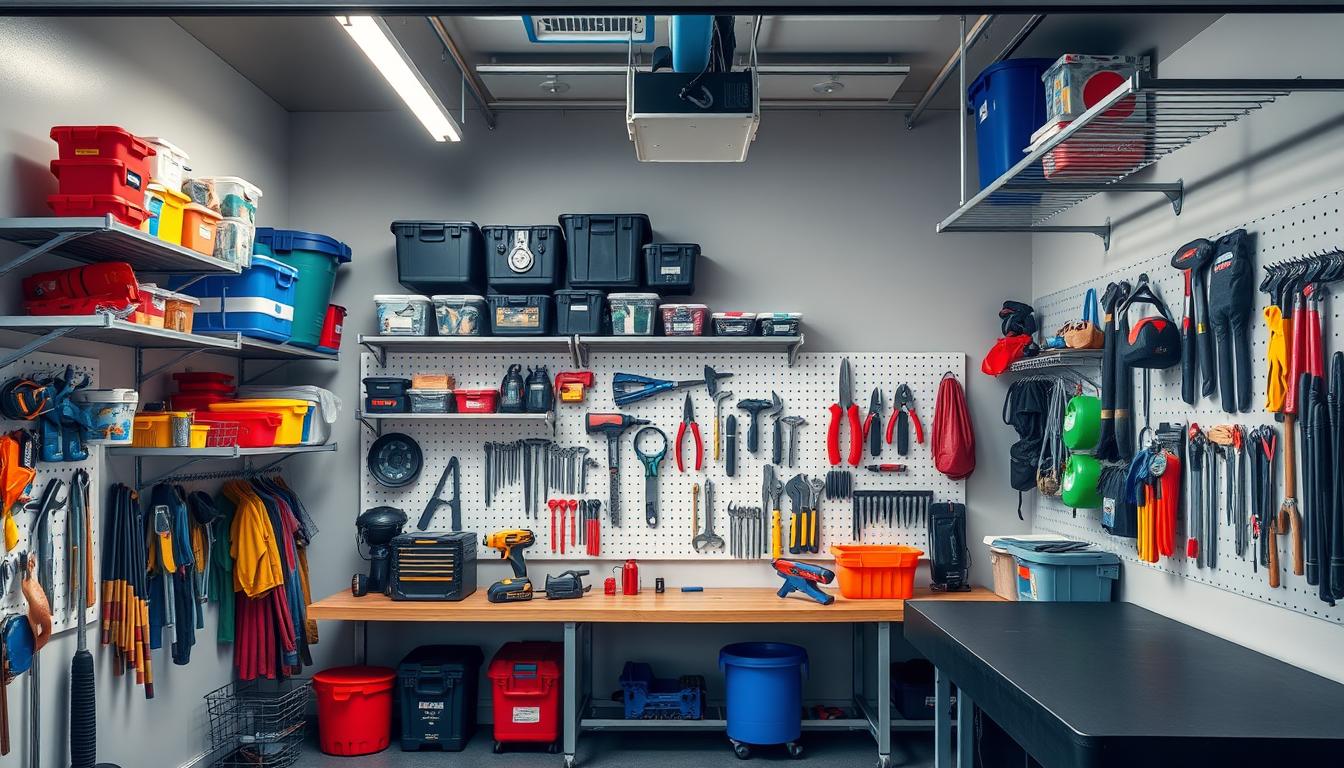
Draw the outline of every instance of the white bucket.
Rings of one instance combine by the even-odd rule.
[[[133,437],[132,425],[138,401],[137,390],[126,388],[113,389],[94,389],[78,390],[73,393],[72,400],[88,417],[92,427],[85,433],[85,441],[90,444],[131,445]]]

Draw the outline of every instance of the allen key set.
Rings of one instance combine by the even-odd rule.
[[[856,541],[861,540],[864,529],[871,525],[906,528],[926,525],[928,509],[934,498],[934,492],[930,490],[859,490],[853,492],[852,503],[853,536]]]

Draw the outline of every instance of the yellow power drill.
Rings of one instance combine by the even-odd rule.
[[[533,599],[533,584],[526,574],[526,567],[523,552],[535,542],[535,535],[531,529],[505,529],[486,535],[483,540],[484,544],[499,551],[503,560],[509,560],[515,577],[500,580],[491,585],[487,592],[487,599],[492,603],[525,601]]]

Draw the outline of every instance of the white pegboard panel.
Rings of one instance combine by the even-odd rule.
[[[1263,566],[1254,572],[1250,558],[1253,542],[1244,561],[1236,557],[1233,543],[1234,529],[1220,519],[1218,568],[1198,568],[1193,560],[1180,555],[1151,564],[1138,560],[1134,540],[1109,536],[1100,526],[1099,510],[1071,510],[1056,498],[1040,497],[1032,529],[1088,540],[1119,554],[1129,565],[1146,567],[1344,625],[1344,603],[1332,609],[1317,598],[1317,589],[1282,566],[1282,587],[1270,589]],[[1344,245],[1340,213],[1343,191],[1334,191],[1248,221],[1232,229],[1243,228],[1256,237],[1255,270],[1257,282],[1263,275],[1262,266],[1273,262],[1328,251]],[[1266,348],[1269,334],[1262,317],[1269,297],[1257,291],[1255,308],[1251,317],[1252,360],[1255,365],[1251,413],[1226,415],[1221,409],[1217,393],[1190,406],[1181,399],[1181,366],[1151,373],[1151,424],[1155,427],[1163,422],[1196,423],[1205,428],[1219,424],[1237,423],[1249,426],[1274,424],[1281,437],[1282,429],[1264,409],[1267,385]],[[1133,282],[1145,271],[1178,322],[1183,309],[1183,274],[1169,264],[1172,255],[1184,242],[1170,242],[1170,250],[1121,266],[1092,280],[1038,298],[1035,303],[1043,331],[1051,333],[1065,322],[1081,317],[1083,295],[1090,286],[1101,296],[1107,284],[1121,279]],[[1344,324],[1340,324],[1341,303],[1327,298],[1325,330],[1327,355],[1344,347]],[[1135,370],[1132,415],[1136,428],[1143,426],[1142,373]],[[1219,512],[1226,510],[1227,499],[1222,486],[1224,467],[1219,463]],[[1281,564],[1289,564],[1287,536],[1279,536]],[[1282,455],[1276,460],[1278,498],[1282,499]],[[1227,232],[1205,234],[1210,241]],[[1188,473],[1185,502],[1189,504]],[[1130,322],[1140,316],[1137,306]]]
[[[97,591],[100,551],[99,542],[102,502],[100,487],[102,452],[97,446],[88,446],[89,458],[81,462],[40,463],[29,494],[34,505],[32,509],[22,504],[14,515],[21,536],[15,550],[3,555],[11,576],[0,598],[0,615],[27,612],[27,604],[20,590],[19,552],[37,551],[32,524],[36,515],[35,506],[49,480],[54,477],[64,480],[68,486],[76,470],[83,469],[90,475],[90,505],[94,584]],[[49,521],[54,557],[52,594],[47,595],[53,614],[53,631],[58,633],[75,628],[77,615],[73,610],[66,534],[68,503],[67,508],[56,512]],[[14,377],[63,371],[68,364],[78,373],[87,373],[90,378],[90,387],[98,387],[99,362],[95,359],[40,353],[31,353],[0,370],[0,383]],[[0,417],[0,428],[5,432],[37,426],[31,422],[7,420]],[[95,622],[98,617],[96,605],[87,610],[86,621]]]
[[[792,368],[780,354],[677,355],[653,353],[593,354],[589,364],[597,382],[582,405],[559,405],[555,439],[560,446],[586,446],[600,467],[589,470],[587,493],[578,496],[602,501],[602,557],[708,561],[732,559],[727,546],[723,552],[696,553],[692,547],[692,485],[714,481],[714,531],[728,539],[728,505],[761,506],[763,467],[770,458],[773,418],[762,417],[761,449],[756,455],[745,451],[750,416],[735,405],[745,398],[770,398],[773,389],[784,402],[784,415],[801,414],[808,422],[800,428],[796,468],[776,467],[777,476],[785,483],[797,472],[822,477],[829,468],[825,443],[829,406],[837,399],[839,363],[845,356],[850,359],[854,400],[865,417],[872,388],[883,388],[886,418],[891,418],[896,386],[909,384],[926,431],[924,444],[912,444],[909,456],[897,458],[894,445],[884,445],[880,461],[907,464],[906,474],[880,474],[853,468],[856,490],[899,489],[933,491],[935,500],[965,502],[965,481],[951,481],[933,468],[928,435],[938,383],[948,370],[964,381],[965,357],[962,353],[909,353],[801,354]],[[405,510],[413,525],[425,507],[450,456],[460,458],[464,529],[483,533],[503,528],[530,527],[537,533],[538,542],[528,553],[529,559],[562,559],[551,554],[549,511],[532,518],[522,513],[522,485],[508,486],[485,508],[483,443],[549,436],[544,425],[521,426],[487,422],[383,421],[383,432],[401,431],[417,440],[425,454],[425,466],[417,482],[405,489],[386,489],[371,480],[363,462],[374,437],[365,429],[359,453],[362,509],[385,504]],[[719,384],[734,395],[723,403],[723,418],[735,413],[739,424],[738,470],[735,478],[725,476],[723,462],[713,462],[713,402],[703,385],[689,389],[705,448],[704,472],[677,472],[673,444],[682,415],[685,392],[665,393],[623,409],[614,408],[611,393],[611,374],[620,371],[673,380],[702,379],[705,364],[732,376]],[[643,520],[644,470],[631,445],[638,428],[629,429],[620,443],[620,528],[608,522],[606,440],[583,430],[586,411],[618,411],[649,420],[668,435],[669,448],[658,475],[659,526],[649,529]],[[509,364],[546,365],[551,376],[573,367],[566,355],[444,354],[389,354],[387,367],[378,368],[372,354],[362,354],[363,375],[410,376],[421,371],[452,373],[459,388],[498,388]],[[830,543],[852,541],[850,500],[822,501],[820,557],[827,558]],[[875,525],[865,530],[863,542],[909,544],[927,550],[924,527],[896,528]],[[448,511],[438,513],[430,529],[447,529]],[[780,501],[786,525],[791,507],[786,493]],[[689,432],[685,440],[688,463],[694,458]],[[585,556],[570,549],[569,560]],[[497,557],[497,553],[481,551],[483,557]]]

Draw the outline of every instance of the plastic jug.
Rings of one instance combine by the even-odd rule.
[[[498,411],[502,413],[522,413],[525,409],[524,397],[525,393],[525,384],[521,374],[522,366],[518,364],[514,364],[509,367],[501,385]]]

